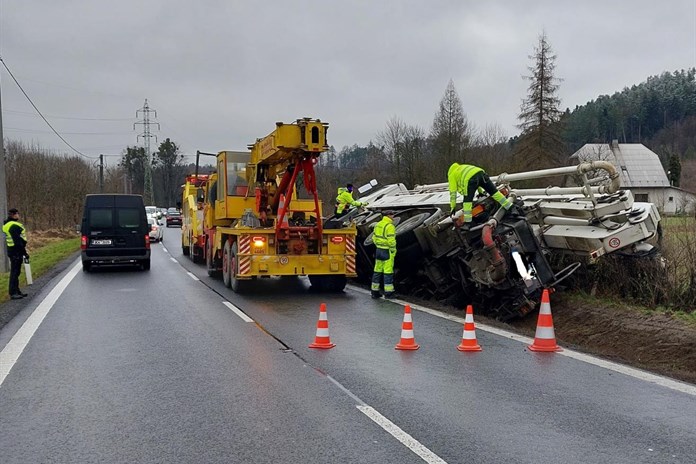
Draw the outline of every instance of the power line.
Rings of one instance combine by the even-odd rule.
[[[86,155],[75,148],[61,136],[44,116],[37,107],[19,83],[1,56],[0,55],[0,60],[7,71],[20,90],[24,95],[32,106],[41,117],[44,121],[51,129],[55,135],[59,137],[63,142],[75,152],[81,156],[88,159],[96,159]]]
[[[63,134],[68,135],[123,135],[131,133],[129,132],[63,132]],[[50,131],[45,131],[29,129],[18,128],[6,127],[5,130],[10,130],[19,132],[34,133],[53,133]]]
[[[48,115],[46,116],[55,119],[76,120],[87,121],[133,121],[134,118],[88,118],[72,117],[62,116]],[[14,114],[21,115],[36,116],[36,114],[31,112],[27,112],[14,110],[9,110],[5,109],[4,112]]]

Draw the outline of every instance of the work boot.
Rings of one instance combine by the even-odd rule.
[[[395,297],[395,292],[388,292],[384,294],[384,296],[385,298],[390,299]]]
[[[20,294],[14,294],[9,297],[13,300],[23,299],[22,298],[24,297]]]
[[[28,295],[28,294],[21,291],[19,291],[18,295],[20,295],[22,297],[27,297]]]
[[[375,291],[371,291],[371,297],[374,299],[379,299],[381,296],[380,292]]]

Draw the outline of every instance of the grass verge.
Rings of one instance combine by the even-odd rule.
[[[77,237],[49,243],[39,248],[33,249],[30,251],[32,276],[35,280],[50,270],[57,264],[80,249],[80,237]],[[0,303],[9,300],[8,290],[9,282],[9,272],[0,274]],[[23,267],[20,277],[20,287],[26,292],[26,278]]]

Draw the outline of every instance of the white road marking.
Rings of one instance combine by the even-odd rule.
[[[446,462],[414,438],[400,428],[373,408],[366,405],[356,405],[357,408],[387,432],[393,436],[413,452],[426,462],[430,464],[446,464]]]
[[[52,307],[68,285],[77,274],[82,265],[78,262],[60,281],[40,303],[0,353],[0,387],[1,387],[12,368],[38,328]]]
[[[187,271],[187,273],[193,280],[197,281],[201,280],[197,277],[192,273]]]
[[[162,250],[166,253],[168,253],[168,251],[166,247],[165,248],[163,244],[162,246]]]
[[[231,303],[227,301],[223,301],[223,304],[233,311],[233,312],[246,322],[253,322],[255,321],[248,316],[242,311],[234,305]]]
[[[446,462],[392,422],[373,408],[368,405],[353,393],[335,379],[328,375],[324,374],[329,380],[350,397],[357,402],[356,408],[393,436],[408,448],[428,463],[433,464],[446,463]]]
[[[556,353],[554,355],[569,357],[590,364],[620,373],[667,388],[694,396],[696,396],[696,386],[681,382],[668,378],[616,363],[597,358],[593,356],[564,348],[564,351]],[[402,305],[409,305],[411,309],[427,313],[431,315],[463,324],[465,318],[444,313],[434,309],[410,303],[400,299],[390,299],[389,301]],[[476,329],[477,329],[516,341],[528,345],[533,343],[533,339],[501,329],[476,322]],[[367,295],[371,291],[349,285],[348,288],[355,292]]]
[[[170,260],[176,263],[177,262],[178,262],[175,258],[171,257],[170,256]]]

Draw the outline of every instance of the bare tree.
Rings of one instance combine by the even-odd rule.
[[[554,76],[556,54],[555,56],[544,32],[539,37],[539,41],[534,50],[534,54],[528,57],[534,61],[533,66],[527,67],[531,74],[523,77],[530,82],[527,96],[523,101],[518,118],[521,122],[518,126],[522,131],[516,150],[520,167],[527,169],[543,168],[565,164],[565,147],[561,135],[560,121],[562,113],[559,109],[560,100],[557,96],[560,80]]]
[[[500,125],[496,123],[492,123],[484,126],[481,130],[476,132],[472,141],[472,145],[470,149],[472,157],[477,160],[477,165],[483,168],[492,175],[503,172],[509,172],[512,167],[510,162],[511,158],[511,151],[508,141],[508,137]]]
[[[412,188],[417,184],[425,183],[426,178],[427,164],[425,160],[425,133],[423,129],[417,126],[406,126],[404,136],[400,148],[400,154],[403,177],[402,181],[408,188]]]
[[[394,116],[387,122],[385,130],[377,134],[377,141],[382,146],[382,150],[388,160],[391,164],[396,178],[401,178],[402,162],[402,144],[406,134],[407,126],[399,117]]]

